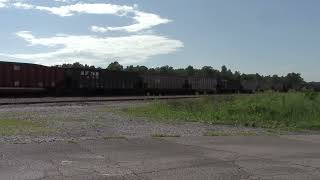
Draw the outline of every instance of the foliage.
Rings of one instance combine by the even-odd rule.
[[[79,69],[77,68],[93,69],[98,69],[94,66],[90,66],[86,64],[85,65],[78,63],[80,62],[76,62],[72,64],[67,64],[57,65],[54,67],[69,68],[75,68]]]
[[[150,105],[143,107],[136,107],[123,110],[130,115],[148,117],[164,121],[192,121],[213,124],[241,125],[244,126],[268,128],[291,129],[320,129],[320,99],[317,93],[297,93],[292,92],[288,93],[281,93],[270,92],[266,93],[253,95],[242,95],[220,96],[208,97],[197,100],[189,101],[191,100],[160,102],[155,102]]]
[[[319,93],[318,93],[314,91],[305,91],[304,95],[306,95],[304,96],[312,101],[316,100],[318,97]]]
[[[122,71],[123,70],[123,66],[121,65],[116,61],[114,62],[112,62],[107,68],[108,70],[113,71]]]

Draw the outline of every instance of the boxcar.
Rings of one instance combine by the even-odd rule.
[[[45,93],[57,88],[57,86],[62,86],[64,78],[61,70],[54,68],[50,68],[45,66],[33,64],[24,63],[6,62],[0,62],[0,88],[1,94],[5,94],[28,93],[34,93],[38,94]]]

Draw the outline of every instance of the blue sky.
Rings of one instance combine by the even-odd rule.
[[[217,69],[224,65],[234,70],[238,70],[245,73],[278,74],[282,75],[291,72],[300,72],[307,81],[320,81],[320,73],[318,69],[320,65],[320,30],[320,13],[319,9],[320,1],[316,0],[303,1],[299,0],[192,0],[51,0],[0,0],[0,60],[20,61],[38,63],[48,65],[78,61],[84,63],[105,66],[112,61],[117,60],[126,65],[131,64],[137,64],[146,65],[150,67],[166,65],[177,67],[184,67],[191,65],[198,67],[209,65]]]

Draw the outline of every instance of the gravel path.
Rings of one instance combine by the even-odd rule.
[[[115,102],[93,103],[44,104],[38,105],[20,105],[0,106],[0,119],[11,119],[24,121],[29,120],[36,122],[44,122],[48,128],[54,130],[44,135],[36,134],[29,134],[10,136],[8,137],[0,136],[0,143],[32,143],[51,142],[61,140],[71,141],[69,142],[85,139],[108,138],[133,137],[148,137],[156,135],[177,136],[201,136],[210,131],[216,131],[230,133],[244,132],[253,131],[254,133],[261,134],[265,132],[260,129],[253,129],[242,127],[236,127],[216,125],[207,125],[199,123],[178,123],[170,124],[151,121],[139,118],[130,118],[115,112],[115,108],[120,108],[143,105],[148,102],[136,101],[137,102],[132,101],[128,102]]]

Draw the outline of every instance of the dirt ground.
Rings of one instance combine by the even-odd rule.
[[[149,137],[158,135],[169,136],[203,136],[208,132],[216,131],[220,132],[224,132],[232,134],[239,132],[253,132],[256,134],[262,134],[265,132],[261,129],[255,129],[243,127],[237,127],[217,125],[210,125],[198,123],[164,123],[152,121],[146,119],[129,117],[117,112],[117,109],[127,107],[144,105],[148,101],[128,101],[126,102],[80,103],[50,104],[26,105],[9,105],[0,107],[0,119],[9,121],[12,120],[24,122],[29,121],[40,124],[45,131],[37,132],[17,132],[0,137],[0,142],[5,143],[12,143],[49,142],[65,140],[67,141],[114,137]]]

